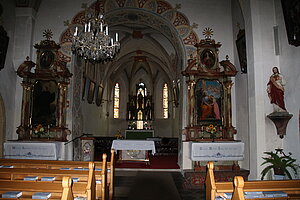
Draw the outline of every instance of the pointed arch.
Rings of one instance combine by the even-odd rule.
[[[144,14],[149,13],[153,13],[153,16],[146,16],[142,14],[139,14],[138,19],[140,24],[143,21],[147,23],[150,27],[158,26],[158,29],[162,31],[168,31],[164,34],[168,34],[171,38],[174,37],[174,31],[176,32],[175,35],[179,35],[181,41],[185,47],[185,52],[182,56],[193,54],[197,50],[193,45],[199,42],[199,38],[197,34],[193,29],[198,26],[195,24],[191,25],[186,15],[179,11],[181,4],[176,4],[174,9],[169,2],[160,0],[142,1],[137,2],[133,1],[129,1],[111,0],[107,1],[103,0],[99,1],[100,11],[105,12],[107,16],[106,17],[108,23],[112,26],[119,24],[124,23],[124,20],[128,22],[128,14],[124,11],[120,11],[120,9],[133,10],[137,11],[137,9],[141,9]],[[63,31],[60,37],[60,41],[61,47],[59,55],[61,59],[67,62],[70,62],[71,54],[71,47],[70,49],[73,34],[76,26],[82,26],[84,19],[84,11],[79,11],[73,18],[67,29]],[[158,18],[159,15],[164,20],[170,22],[167,24],[160,24]],[[94,9],[97,2],[95,0],[89,7],[89,9]],[[146,20],[141,19],[141,17],[146,17]],[[179,42],[175,40],[174,43]],[[179,47],[182,45],[175,45]]]

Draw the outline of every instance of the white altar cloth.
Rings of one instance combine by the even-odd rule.
[[[153,155],[156,153],[154,141],[144,140],[113,140],[112,146],[111,148],[116,150],[151,150]]]
[[[64,146],[63,142],[46,142],[24,141],[9,141],[4,143],[4,156],[5,158],[16,159],[31,159],[52,160],[59,160],[64,159],[64,155],[63,157],[64,151]]]
[[[224,161],[224,160],[228,161],[243,160],[244,158],[244,143],[240,142],[192,142],[190,143],[191,147],[190,158],[193,161]]]

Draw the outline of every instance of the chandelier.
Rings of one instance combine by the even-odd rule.
[[[76,55],[92,62],[104,62],[111,61],[116,55],[120,50],[120,43],[118,37],[118,33],[115,34],[115,39],[109,35],[109,25],[105,22],[103,14],[100,13],[99,5],[98,0],[96,3],[95,12],[86,12],[84,27],[75,27],[75,31],[73,36],[72,47],[71,46],[72,52]]]

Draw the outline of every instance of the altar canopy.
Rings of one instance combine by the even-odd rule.
[[[244,143],[240,142],[190,142],[190,159],[193,161],[232,161],[243,160],[244,158]]]

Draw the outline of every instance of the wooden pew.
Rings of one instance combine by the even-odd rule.
[[[72,185],[72,181],[70,177],[64,177],[62,181],[63,182],[57,183],[59,182],[27,182],[25,185],[23,181],[14,180],[10,181],[0,180],[0,192],[1,198],[3,193],[7,192],[16,191],[21,191],[23,195],[19,198],[11,198],[14,199],[32,199],[32,195],[37,192],[47,192],[51,193],[51,195],[50,199],[54,199],[69,200],[73,200],[75,195],[76,196],[87,197],[87,199],[91,199],[90,194],[87,194],[86,189],[88,184],[80,184],[76,183]]]
[[[90,162],[89,171],[62,170],[42,169],[27,168],[29,169],[22,168],[18,168],[0,169],[0,184],[11,185],[11,181],[15,184],[31,185],[33,182],[41,184],[47,183],[55,183],[61,185],[65,177],[71,178],[74,177],[78,178],[78,176],[83,180],[73,183],[72,189],[74,192],[74,196],[84,197],[88,200],[92,200],[96,199],[96,180],[95,178],[94,163]],[[52,176],[56,178],[55,181],[50,181],[45,182],[40,180],[39,177],[43,176]],[[103,187],[99,187],[99,195],[97,199],[104,199],[103,197],[108,193],[101,188],[105,188],[104,184]],[[38,178],[37,180],[31,180],[27,181],[23,179],[29,176],[37,176]],[[26,191],[29,189],[27,187]],[[102,197],[100,195],[103,193]],[[101,184],[97,184],[100,186]]]
[[[241,181],[241,177],[235,179],[234,183],[230,182],[215,182],[213,171],[213,162],[208,162],[207,167],[206,182],[205,180],[206,188],[206,199],[208,200],[215,199],[219,195],[226,193],[233,193],[236,188],[237,191],[235,193],[235,198],[240,198],[241,194],[241,190],[237,189],[243,187],[243,192],[272,191],[282,191],[288,194],[289,199],[300,199],[300,180],[287,180],[265,181],[248,181],[244,182],[244,180]],[[234,188],[234,184],[236,185],[240,185]]]
[[[47,169],[61,169],[65,168],[71,170],[61,170],[64,171],[70,171],[76,170],[81,168],[84,169],[88,169],[88,162],[82,161],[68,161],[46,160],[40,160],[18,159],[0,159],[0,165],[13,166],[13,168],[24,168]],[[114,192],[114,176],[115,168],[114,170],[115,160],[115,152],[112,148],[111,153],[111,159],[107,166],[106,155],[102,159],[104,160],[101,162],[94,162],[96,167],[96,171],[95,172],[97,180],[101,180],[102,184],[104,188],[99,188],[99,184],[97,184],[97,198],[101,194],[101,199],[108,199],[112,200]],[[107,184],[106,188],[103,184]],[[101,176],[101,178],[98,177]]]
[[[272,199],[300,199],[300,181],[298,180],[288,180],[266,181],[244,181],[243,177],[237,175],[234,179],[234,189],[232,199],[235,200],[244,200],[245,198],[244,192],[251,192],[280,191],[284,192],[289,196],[287,197],[279,197],[277,198],[273,197]],[[271,198],[264,198],[266,199],[270,199]]]
[[[13,168],[27,168],[50,169],[59,169],[68,168],[71,170],[82,168],[83,169],[87,169],[88,167],[88,162],[84,161],[74,161],[42,160],[20,159],[0,159],[0,165],[3,166],[13,166]],[[96,179],[99,180],[98,175],[99,175],[98,170],[102,170],[105,165],[105,177],[101,177],[102,185],[103,183],[103,179],[107,186],[105,189],[100,189],[105,191],[105,193],[101,192],[101,194],[105,194],[105,199],[107,199],[107,193],[110,200],[114,199],[113,198],[114,190],[114,185],[115,157],[115,152],[112,148],[111,153],[111,158],[110,162],[107,163],[102,161],[103,162],[93,162],[95,163],[96,173]],[[97,194],[99,194],[99,191],[97,191]]]
[[[41,177],[55,177],[55,180],[52,182],[61,182],[63,177],[66,176],[73,178],[79,178],[79,183],[87,183],[88,185],[87,191],[92,199],[101,199],[106,200],[108,195],[107,177],[106,162],[106,154],[103,154],[102,170],[96,172],[95,167],[93,162],[89,162],[89,171],[81,170],[63,170],[57,169],[35,168],[0,168],[0,179],[8,181],[11,180],[17,180],[22,181],[25,177],[32,176],[37,176],[37,181],[41,181]],[[102,182],[97,184],[96,185],[96,180]]]

